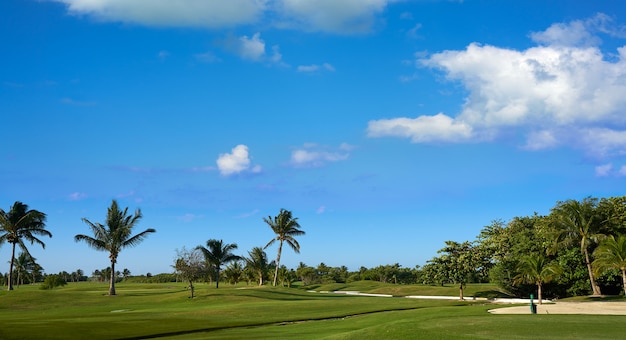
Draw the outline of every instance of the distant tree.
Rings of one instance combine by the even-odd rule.
[[[41,289],[45,290],[52,289],[56,287],[63,286],[67,284],[67,282],[63,276],[61,275],[55,274],[51,274],[53,275],[48,275],[45,277],[43,285],[42,284]]]
[[[459,285],[459,296],[462,301],[464,298],[463,290],[466,284],[473,281],[480,263],[477,258],[472,244],[468,241],[461,243],[450,241],[446,241],[446,246],[437,252],[441,254],[438,261],[448,281]]]
[[[595,259],[592,263],[592,265],[595,269],[596,273],[600,273],[603,271],[611,269],[619,270],[622,275],[623,288],[626,296],[626,233],[616,238],[612,235],[606,239],[595,249],[594,253]]]
[[[269,267],[268,259],[266,254],[262,247],[255,247],[250,251],[248,253],[248,257],[244,258],[244,260],[246,263],[246,267],[250,270],[251,274],[251,278],[257,278],[260,286],[262,286],[264,282],[264,278]]]
[[[142,241],[146,238],[148,234],[156,232],[156,230],[151,228],[145,230],[136,235],[132,235],[132,230],[143,216],[138,208],[133,216],[128,215],[128,208],[120,210],[117,203],[114,199],[109,209],[108,207],[105,225],[98,223],[94,223],[84,218],[82,219],[90,228],[94,236],[79,234],[74,237],[75,242],[84,241],[91,247],[97,250],[109,252],[109,258],[111,262],[111,273],[110,280],[109,295],[116,295],[115,286],[115,265],[122,249],[138,245]]]
[[[77,269],[76,272],[78,279],[78,281],[83,281],[84,279],[84,274],[83,270],[79,269]]]
[[[561,269],[557,264],[549,262],[543,255],[530,255],[526,257],[519,263],[518,268],[519,273],[515,278],[515,282],[524,283],[531,283],[537,286],[539,304],[542,304],[542,285],[551,281],[559,275],[560,275]]]
[[[298,278],[302,281],[303,285],[309,285],[319,281],[319,278],[317,269],[307,265],[305,263],[301,262],[300,261],[299,265],[296,270],[296,274]]]
[[[554,242],[555,248],[567,247],[578,243],[585,260],[593,295],[601,295],[601,291],[600,286],[596,283],[596,279],[591,264],[590,248],[597,243],[605,236],[600,232],[601,226],[601,221],[595,211],[597,203],[597,199],[588,197],[581,201],[571,200],[560,202],[552,209],[549,219],[550,225],[554,234]]]
[[[45,243],[40,240],[37,236],[45,236],[52,237],[51,233],[45,229],[45,225],[46,215],[36,210],[29,210],[27,205],[17,200],[8,212],[0,209],[0,246],[6,242],[10,243],[12,246],[9,272],[8,273],[8,290],[13,290],[13,272],[16,246],[20,247],[24,253],[30,255],[24,241],[28,241],[32,244],[37,243],[45,249]]]
[[[176,272],[183,280],[188,282],[191,296],[189,297],[194,299],[194,293],[195,289],[193,283],[202,278],[206,273],[206,268],[204,264],[203,254],[199,250],[195,249],[190,251],[184,248],[181,250],[176,250],[177,253],[174,266]]]
[[[224,275],[228,282],[235,285],[240,281],[243,276],[244,270],[243,265],[242,267],[241,261],[237,260],[238,261],[233,261],[226,267],[224,271]]]
[[[220,272],[222,265],[234,261],[241,259],[239,256],[233,254],[232,251],[237,248],[237,244],[224,244],[222,240],[211,239],[206,242],[206,248],[202,246],[195,247],[202,252],[204,256],[207,261],[215,266],[215,272],[216,288],[219,288]]]
[[[14,262],[16,274],[16,282],[15,282],[18,286],[24,284],[24,278],[28,276],[35,267],[36,263],[36,259],[29,254],[22,251],[15,260]]]
[[[130,270],[126,268],[124,268],[122,272],[123,279],[124,279],[128,278],[131,274]]]
[[[273,282],[273,286],[276,286],[278,275],[278,271],[280,264],[283,242],[286,242],[296,253],[300,253],[300,246],[294,236],[304,235],[306,233],[300,229],[301,227],[298,223],[298,218],[292,217],[292,212],[284,209],[281,209],[278,215],[273,218],[270,216],[264,218],[263,220],[273,231],[276,235],[276,237],[269,241],[265,247],[266,249],[276,241],[280,242],[275,263],[276,267]]]

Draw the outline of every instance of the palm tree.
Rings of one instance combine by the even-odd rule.
[[[596,271],[598,273],[604,270],[611,269],[621,270],[625,295],[626,293],[626,234],[622,235],[619,235],[617,239],[612,235],[605,239],[594,252],[595,259],[592,264]]]
[[[262,247],[255,247],[250,251],[248,253],[249,257],[244,259],[246,263],[246,267],[252,271],[259,279],[259,286],[263,285],[264,276],[269,266],[267,256],[265,252]]]
[[[572,200],[568,200],[564,202],[559,202],[556,207],[552,209],[552,225],[555,229],[556,234],[555,241],[556,246],[568,246],[574,244],[579,244],[581,252],[585,259],[593,295],[601,295],[601,291],[599,286],[596,282],[590,259],[589,248],[604,237],[599,231],[600,225],[595,213],[596,200],[588,197],[581,201]]]
[[[225,276],[229,283],[236,285],[240,280],[243,276],[243,267],[241,261],[232,261],[227,267],[224,271]]]
[[[14,262],[15,269],[16,273],[16,283],[18,286],[24,284],[24,277],[32,271],[36,263],[35,264],[36,259],[29,254],[22,251],[16,258]]]
[[[157,230],[150,228],[145,230],[131,237],[133,227],[137,224],[142,217],[141,211],[138,208],[133,216],[128,215],[128,208],[120,210],[116,201],[114,199],[111,205],[108,209],[105,225],[98,223],[93,223],[85,218],[81,218],[92,230],[94,237],[81,234],[74,236],[75,242],[84,241],[91,247],[97,250],[109,252],[109,258],[111,262],[109,295],[116,295],[115,286],[115,267],[120,251],[125,248],[135,246],[145,239],[149,233],[153,233]]]
[[[215,269],[216,277],[216,288],[219,288],[220,272],[222,265],[240,259],[240,257],[232,253],[232,250],[237,249],[237,244],[224,244],[222,240],[211,239],[206,242],[208,249],[202,246],[195,247],[199,250],[204,254],[205,259],[210,263],[214,265]]]
[[[13,290],[13,277],[12,279],[15,257],[16,244],[27,254],[30,255],[26,246],[23,240],[29,241],[31,244],[38,243],[45,249],[45,244],[36,236],[45,236],[52,237],[51,233],[45,229],[45,225],[46,215],[36,210],[29,210],[27,205],[18,201],[13,204],[8,213],[0,208],[0,245],[7,242],[12,244],[12,250],[10,262],[10,267],[8,275],[8,290]]]
[[[276,237],[269,241],[264,248],[267,248],[277,240],[279,244],[276,261],[276,267],[273,282],[273,286],[277,285],[278,270],[280,266],[280,261],[283,243],[286,242],[296,253],[300,253],[300,245],[293,236],[305,235],[305,232],[299,229],[298,218],[292,218],[292,212],[281,208],[279,214],[273,218],[270,216],[263,218],[263,221],[269,225],[276,235]]]
[[[559,266],[553,263],[549,263],[545,257],[541,255],[531,255],[523,258],[517,267],[519,274],[514,278],[514,282],[519,283],[532,283],[537,285],[539,304],[542,304],[542,287],[544,283],[550,282],[560,274],[561,270]]]

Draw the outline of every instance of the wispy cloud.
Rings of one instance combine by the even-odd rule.
[[[189,223],[195,220],[204,217],[201,215],[199,215],[188,213],[181,216],[177,216],[176,219],[180,221],[185,223]]]
[[[198,61],[206,63],[214,63],[221,62],[221,59],[214,54],[213,52],[209,51],[206,52],[193,55]]]
[[[61,99],[60,102],[64,104],[76,106],[92,106],[97,104],[96,102],[92,101],[81,101],[66,97]]]
[[[254,209],[254,210],[240,214],[234,217],[237,219],[242,219],[251,217],[256,215],[261,211],[258,209]]]
[[[299,72],[310,73],[325,70],[323,71],[335,72],[335,68],[330,64],[328,63],[324,63],[320,65],[316,64],[308,65],[302,65],[297,67],[297,71]]]
[[[80,192],[75,192],[68,195],[68,199],[72,201],[77,201],[82,200],[88,197],[87,194]]]
[[[346,143],[342,144],[338,147],[325,146],[312,143],[308,143],[303,146],[292,151],[290,162],[292,166],[301,168],[320,167],[329,163],[347,160],[350,156],[350,152],[354,147]]]

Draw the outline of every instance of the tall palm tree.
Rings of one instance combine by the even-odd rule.
[[[555,244],[557,247],[562,246],[569,246],[573,244],[579,244],[581,252],[585,259],[593,295],[601,295],[601,290],[596,280],[591,264],[590,247],[595,244],[605,236],[599,232],[601,224],[595,213],[596,203],[597,200],[589,197],[581,201],[571,200],[560,202],[552,209],[551,218],[551,222],[552,226],[555,230]]]
[[[266,253],[262,247],[255,247],[250,251],[248,253],[249,257],[245,258],[244,259],[246,263],[246,267],[252,271],[259,279],[259,286],[262,286],[264,281],[263,281],[265,274],[269,267],[269,265]]]
[[[8,290],[13,290],[13,277],[12,279],[15,257],[15,252],[16,246],[20,247],[24,253],[30,255],[26,246],[23,240],[29,241],[31,244],[38,243],[45,249],[45,243],[40,240],[37,236],[45,236],[52,237],[51,233],[45,229],[45,225],[46,215],[36,210],[29,210],[27,205],[17,200],[8,212],[0,209],[0,245],[6,242],[11,243],[12,249],[10,263],[10,267],[8,275]]]
[[[216,277],[216,288],[219,288],[220,272],[222,265],[233,261],[241,259],[239,256],[233,254],[232,251],[237,248],[237,244],[224,244],[222,240],[211,239],[206,242],[207,248],[200,246],[195,248],[199,250],[204,254],[205,259],[210,263],[214,265],[215,269]]]
[[[109,295],[116,295],[115,286],[115,265],[122,249],[138,245],[142,241],[146,238],[148,234],[156,232],[155,229],[149,228],[135,235],[132,235],[132,230],[142,217],[141,211],[138,208],[133,215],[128,215],[128,208],[120,210],[117,203],[114,199],[109,209],[108,207],[105,225],[98,223],[93,223],[85,218],[81,218],[90,228],[94,235],[93,237],[87,235],[79,234],[74,237],[76,242],[84,241],[91,247],[97,250],[109,252],[109,258],[111,262]]]
[[[603,241],[594,252],[595,259],[592,264],[598,273],[604,270],[611,269],[616,269],[621,271],[622,275],[624,290],[626,295],[626,234],[622,234],[616,239],[612,235]]]
[[[277,282],[278,272],[280,265],[280,261],[282,250],[283,242],[286,242],[296,253],[300,253],[300,245],[293,236],[305,235],[304,231],[300,230],[300,226],[298,223],[298,218],[292,217],[292,212],[281,208],[279,214],[273,218],[270,216],[263,218],[264,222],[269,225],[276,235],[276,237],[269,241],[264,248],[267,248],[277,240],[279,244],[276,261],[276,267],[273,282],[273,286],[276,286]]]
[[[524,257],[518,265],[517,269],[520,273],[514,278],[514,282],[519,283],[532,283],[537,285],[539,304],[542,304],[542,287],[544,283],[550,282],[561,273],[561,269],[556,264],[548,262],[548,261],[543,255],[534,255],[530,256]]]

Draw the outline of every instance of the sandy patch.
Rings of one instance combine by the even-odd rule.
[[[559,302],[547,304],[537,305],[537,314],[586,314],[609,315],[626,315],[626,301],[612,301],[610,302]],[[531,314],[529,305],[524,306],[506,307],[488,310],[491,314]]]

